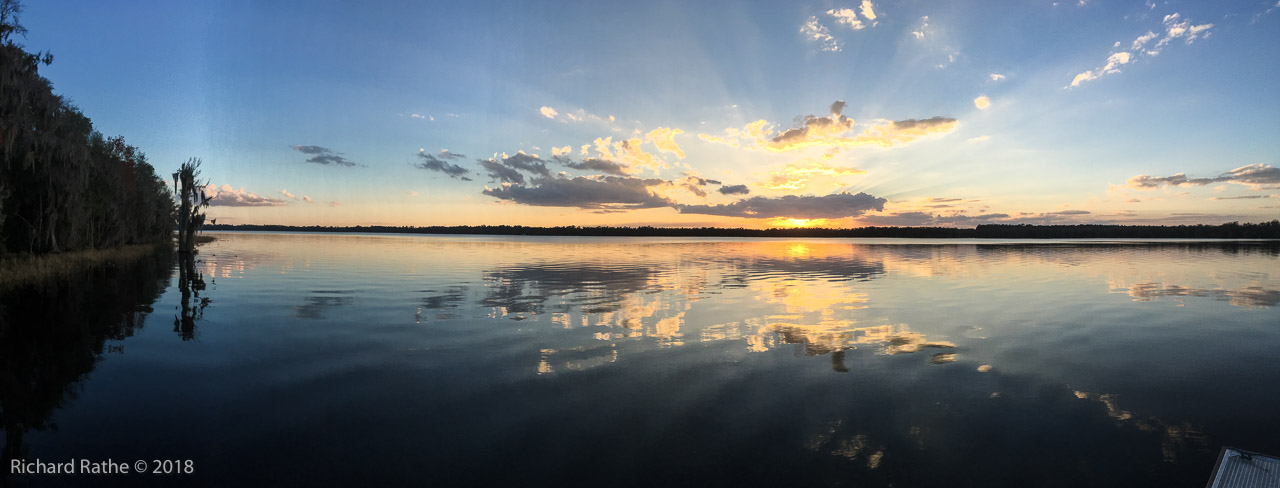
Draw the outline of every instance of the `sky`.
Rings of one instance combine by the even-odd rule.
[[[1280,1],[1020,0],[1015,1],[627,2],[599,1],[525,2],[109,2],[48,0],[25,5],[26,49],[55,54],[42,73],[104,133],[140,147],[162,176],[196,156],[215,196],[208,213],[220,223],[310,225],[625,225],[750,227],[917,225],[970,227],[982,223],[1212,224],[1280,218]]]

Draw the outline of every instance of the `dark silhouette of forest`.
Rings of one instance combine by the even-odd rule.
[[[83,114],[62,95],[55,94],[51,82],[39,74],[39,67],[53,63],[52,53],[30,53],[12,39],[27,32],[18,20],[23,6],[15,0],[0,0],[0,256],[9,253],[44,253],[106,248],[169,239],[174,225],[173,195],[140,150],[127,144],[122,137],[104,137]]]
[[[560,236],[641,236],[664,237],[766,237],[789,238],[846,238],[869,237],[894,238],[999,238],[1003,239],[1040,238],[1202,238],[1225,239],[1280,239],[1280,220],[1258,223],[1229,223],[1218,225],[1184,225],[1172,226],[1084,224],[1080,225],[980,225],[974,228],[914,227],[808,228],[780,228],[758,229],[707,227],[684,228],[670,227],[563,226],[543,227],[499,225],[495,226],[345,226],[225,225],[205,225],[205,230],[243,231],[457,234]]]

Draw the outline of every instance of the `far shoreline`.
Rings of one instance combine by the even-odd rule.
[[[1149,226],[1093,224],[1061,225],[1029,225],[985,224],[972,228],[916,227],[808,228],[781,228],[759,229],[708,227],[649,227],[566,226],[546,227],[498,225],[464,226],[294,226],[265,224],[205,225],[203,231],[222,231],[399,234],[524,236],[617,237],[718,237],[767,238],[894,238],[917,239],[1199,239],[1222,240],[1280,240],[1280,220],[1258,223],[1229,223],[1216,225]]]

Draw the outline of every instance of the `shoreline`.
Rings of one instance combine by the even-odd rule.
[[[132,244],[113,248],[72,251],[63,253],[34,255],[28,254],[10,256],[0,259],[0,292],[20,286],[71,277],[83,270],[116,262],[133,261],[143,258],[156,252],[163,252],[166,248],[172,251],[173,243],[161,241],[154,243]],[[196,245],[202,245],[217,240],[216,236],[201,235],[196,238]]]
[[[893,238],[916,239],[1011,239],[1015,240],[1056,239],[1211,239],[1215,240],[1280,239],[1280,220],[1257,223],[1231,223],[1216,225],[1149,226],[1097,224],[1049,225],[1020,225],[986,224],[970,228],[918,227],[804,228],[779,228],[761,229],[706,227],[648,227],[568,226],[546,227],[513,225],[439,226],[296,226],[267,224],[205,225],[204,231],[239,231],[349,233],[521,236],[619,237],[712,237],[735,238]]]

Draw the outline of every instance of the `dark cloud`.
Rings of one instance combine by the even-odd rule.
[[[504,153],[501,159],[480,160],[479,162],[492,180],[506,183],[519,184],[525,184],[524,172],[545,178],[550,177],[551,173],[542,159],[524,152],[520,152],[509,157]]]
[[[425,170],[442,172],[452,178],[459,179],[465,181],[471,181],[471,179],[463,175],[469,174],[471,171],[457,164],[450,163],[446,160],[455,159],[461,159],[465,157],[464,155],[451,153],[446,150],[434,155],[430,153],[422,152],[418,153],[417,157],[422,160],[413,164],[414,167]]]
[[[296,145],[291,147],[300,152],[314,156],[305,161],[312,163],[327,165],[333,164],[350,167],[357,166],[363,166],[358,163],[348,160],[339,153],[325,147],[309,145]]]
[[[1184,172],[1165,177],[1155,177],[1147,175],[1139,175],[1131,178],[1126,182],[1131,188],[1147,190],[1158,188],[1163,185],[1176,186],[1184,186],[1195,185],[1202,186],[1215,183],[1224,182],[1255,186],[1266,185],[1280,185],[1280,169],[1266,164],[1257,164],[1237,168],[1212,178],[1188,178]]]
[[[519,184],[523,184],[525,180],[524,175],[512,168],[503,165],[500,161],[489,159],[489,160],[479,160],[480,165],[486,170],[491,180],[508,183]]]
[[[580,162],[574,162],[565,157],[560,157],[555,159],[566,167],[581,170],[596,171],[608,174],[620,176],[628,176],[623,166],[615,161],[593,158],[587,158]]]
[[[486,188],[482,193],[504,200],[526,205],[572,207],[595,209],[634,209],[673,206],[673,202],[650,191],[651,187],[672,184],[666,180],[655,178],[648,179],[614,176],[551,178],[535,178],[528,187],[521,182],[496,188]]]
[[[705,198],[708,194],[701,188],[703,187],[712,184],[718,185],[722,183],[716,180],[711,180],[699,177],[695,174],[687,174],[687,176],[680,182],[681,186],[687,189],[692,193],[700,197]]]
[[[859,219],[864,224],[875,226],[938,226],[973,225],[1005,221],[1011,217],[1009,214],[1001,213],[970,215],[963,214],[945,215],[938,215],[916,211],[887,214],[871,215],[865,216]]]
[[[731,195],[734,194],[749,194],[750,192],[749,188],[744,184],[739,184],[737,185],[728,185],[720,187],[718,190],[721,194]]]
[[[953,118],[940,116],[937,116],[926,119],[909,119],[893,122],[893,128],[900,131],[921,130],[929,130],[937,127],[955,123],[957,119]]]
[[[1213,200],[1225,200],[1248,199],[1252,199],[1269,198],[1265,195],[1246,195],[1244,196],[1218,197],[1210,198]]]
[[[714,215],[753,218],[769,218],[782,217],[811,219],[818,218],[835,219],[849,217],[858,217],[871,210],[881,211],[887,200],[864,193],[852,194],[843,192],[824,196],[804,196],[788,195],[780,197],[767,197],[759,196],[741,200],[732,204],[716,205],[676,205],[675,208],[681,213]]]
[[[1086,210],[1064,210],[1062,211],[1048,212],[1049,215],[1061,215],[1065,216],[1072,215],[1087,215],[1092,213]]]

